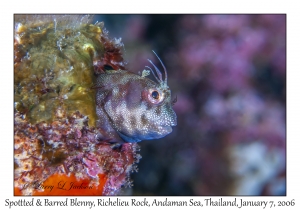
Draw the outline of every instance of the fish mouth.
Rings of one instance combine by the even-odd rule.
[[[177,126],[177,120],[175,119],[176,120],[167,121],[166,123],[162,123],[156,126],[161,128],[168,127],[172,127]]]
[[[165,126],[159,125],[161,126],[157,126],[157,130],[153,132],[153,138],[162,138],[164,137],[172,132],[172,127],[168,125],[163,125]]]
[[[177,126],[177,120],[175,120],[171,122],[170,126]]]
[[[158,126],[159,130],[163,131],[161,130],[163,130],[169,133],[172,132],[172,127],[168,125],[164,125],[166,126]]]

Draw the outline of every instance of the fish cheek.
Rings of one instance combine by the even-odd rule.
[[[135,117],[136,116],[131,116],[130,118],[130,122],[133,128],[137,128],[137,121]]]
[[[157,108],[156,106],[154,111],[157,116],[160,116],[161,115],[161,111],[162,107],[161,106],[157,106]]]
[[[141,121],[142,127],[146,127],[149,123],[148,119],[146,118],[145,114],[142,114],[141,117]]]

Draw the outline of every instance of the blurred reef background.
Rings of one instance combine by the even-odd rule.
[[[178,124],[171,134],[160,140],[152,141],[144,141],[140,143],[142,159],[139,164],[139,171],[131,176],[134,181],[134,187],[125,189],[124,194],[143,195],[286,195],[286,15],[96,15],[93,20],[104,21],[110,37],[122,38],[124,57],[127,62],[127,69],[134,72],[141,72],[148,63],[147,59],[156,60],[150,50],[155,50],[161,58],[168,70],[168,80],[173,96],[177,96],[178,100],[174,107],[178,117]]]

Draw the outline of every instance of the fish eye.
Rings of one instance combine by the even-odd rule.
[[[161,103],[164,99],[164,94],[160,89],[156,88],[149,88],[151,89],[145,90],[143,94],[145,99],[152,104],[156,104],[157,105]]]
[[[153,99],[154,98],[155,99],[159,99],[159,95],[160,96],[158,92],[159,91],[154,90],[151,95]]]

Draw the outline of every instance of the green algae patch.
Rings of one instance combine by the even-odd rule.
[[[60,16],[59,18],[49,15],[41,16],[38,15],[34,16],[16,16],[15,19],[14,48],[15,52],[14,63],[14,89],[15,109],[21,113],[33,124],[44,121],[51,122],[56,119],[68,116],[77,111],[88,117],[88,122],[89,126],[95,126],[97,117],[95,110],[95,91],[91,88],[95,80],[93,62],[103,56],[104,52],[104,46],[101,41],[101,37],[103,32],[102,23],[95,24],[91,24],[91,18],[87,16],[76,19],[70,16]]]

